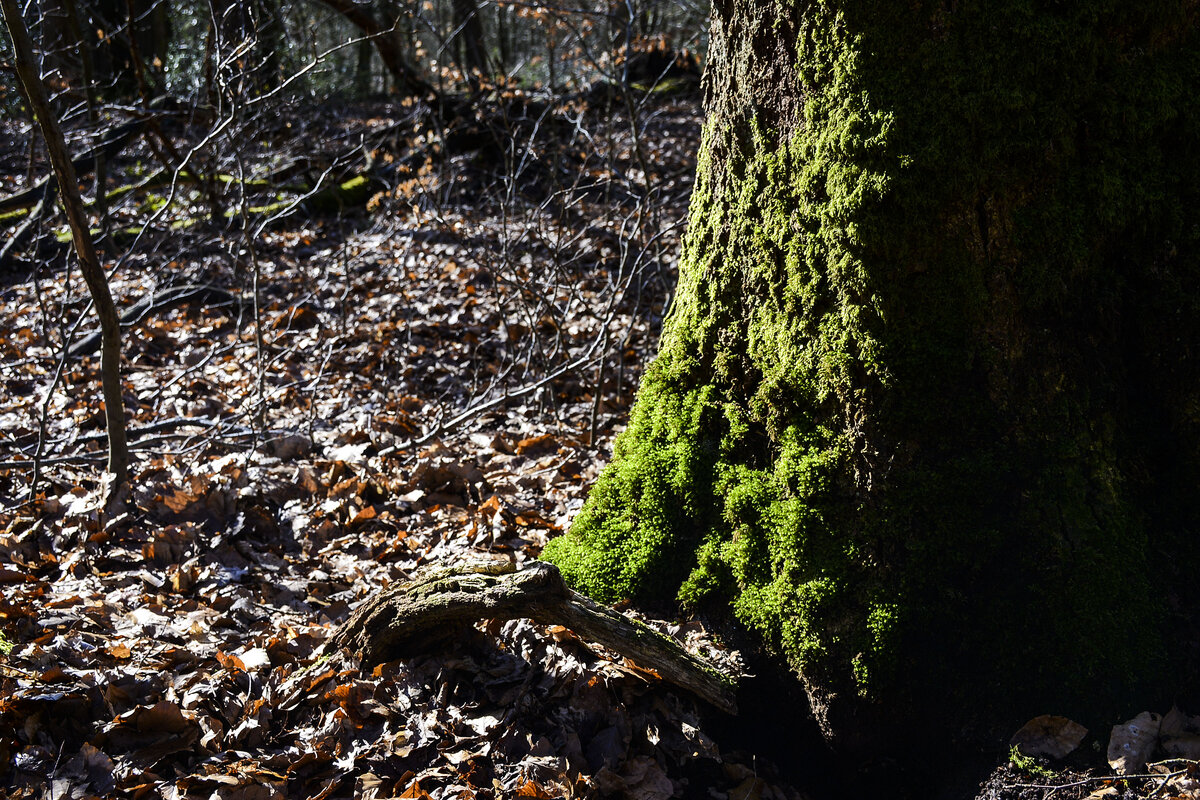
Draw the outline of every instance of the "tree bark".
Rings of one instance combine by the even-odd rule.
[[[569,535],[551,542],[544,553],[571,584],[598,598],[722,603],[790,662],[830,738],[850,747],[940,746],[968,726],[982,736],[1007,733],[1049,706],[1104,725],[1108,714],[1172,691],[1193,692],[1200,666],[1181,644],[1196,632],[1200,596],[1186,568],[1199,557],[1194,486],[1200,484],[1200,198],[1200,111],[1185,87],[1200,85],[1194,2],[1028,8],[1021,2],[902,4],[869,1],[789,4],[716,0],[705,80],[706,125],[675,301],[627,428]]]
[[[63,0],[63,6],[67,16],[70,35],[77,44],[85,93],[88,121],[94,128],[98,122],[99,95],[97,90],[93,54],[93,45],[90,37],[85,36],[81,23],[81,18],[76,0]],[[106,156],[102,150],[96,154],[92,168],[95,177],[93,185],[93,194],[100,220],[101,232],[106,234],[108,229],[107,182]]]
[[[13,45],[15,66],[45,141],[83,275],[97,311],[102,331],[101,373],[108,444],[108,471],[113,477],[109,498],[116,497],[127,481],[128,461],[125,415],[120,370],[121,347],[119,322],[106,277],[95,250],[79,190],[78,179],[56,118],[51,110],[33,55],[31,42],[15,0],[0,0],[0,6]]]
[[[372,81],[371,58],[374,48],[369,40],[363,39],[356,46],[356,62],[354,84],[356,97],[365,98],[370,94]]]

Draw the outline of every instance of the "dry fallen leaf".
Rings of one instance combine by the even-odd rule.
[[[515,796],[519,797],[538,798],[542,800],[551,800],[559,796],[546,791],[542,786],[531,780],[528,780],[519,786]]]
[[[558,451],[559,445],[558,438],[551,434],[544,434],[539,436],[531,437],[518,442],[515,449],[517,454],[526,456],[535,457]]]
[[[418,800],[432,800],[431,796],[428,792],[421,788],[419,781],[414,780],[399,797],[402,798],[414,798]]]
[[[1124,774],[1139,772],[1145,768],[1157,745],[1161,719],[1159,715],[1148,712],[1143,712],[1135,718],[1125,723],[1113,727],[1107,752],[1107,760],[1111,767],[1118,772]]]
[[[1160,727],[1159,736],[1162,748],[1168,756],[1193,760],[1200,760],[1200,717],[1186,715],[1175,706],[1163,717]]]
[[[1050,715],[1042,715],[1029,721],[1013,735],[1009,744],[1016,747],[1025,755],[1032,757],[1048,757],[1054,759],[1062,759],[1078,748],[1088,732],[1086,728],[1065,717]]]

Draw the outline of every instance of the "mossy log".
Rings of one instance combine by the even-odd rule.
[[[303,206],[312,213],[342,213],[350,209],[364,207],[372,196],[386,188],[382,181],[369,175],[361,174],[341,182],[324,187],[304,199]]]
[[[11,222],[15,224],[15,229],[0,247],[0,270],[6,269],[13,260],[13,254],[26,246],[33,237],[48,205],[52,204],[56,185],[49,184],[45,187],[43,197],[32,208],[0,215],[0,230],[5,230]]]
[[[396,586],[366,601],[323,646],[322,654],[344,649],[351,651],[367,666],[410,655],[431,639],[443,639],[447,633],[483,619],[500,620],[527,618],[543,624],[562,625],[586,640],[602,645],[727,713],[736,713],[736,680],[685,650],[677,641],[568,589],[554,565],[536,561],[519,570],[510,562],[471,562],[460,565],[429,569],[418,574],[413,581]]]
[[[286,192],[302,198],[299,202],[284,200],[248,207],[247,212],[253,217],[269,216],[293,207],[314,214],[344,213],[350,210],[363,208],[371,197],[386,187],[379,179],[363,174],[314,190],[305,186],[289,185],[276,185],[269,180],[257,179],[240,182],[243,188],[263,194]],[[52,193],[56,188],[44,179],[33,188],[7,198],[0,198],[0,231],[17,226],[25,222],[49,189]],[[206,183],[206,179],[186,170],[175,173],[165,170],[161,170],[144,179],[117,187],[106,193],[106,204],[110,206],[129,195],[153,191],[175,183],[182,185]],[[222,174],[215,177],[216,181],[223,184],[240,183],[234,176]],[[226,218],[235,218],[239,212],[235,209],[225,211]],[[85,204],[85,208],[92,209],[97,205],[93,202]],[[69,241],[69,236],[63,234],[61,241]]]
[[[358,175],[347,180],[314,191],[305,187],[289,186],[276,187],[274,191],[297,195],[300,200],[282,200],[247,207],[244,213],[252,220],[271,220],[272,227],[279,227],[297,211],[312,214],[341,214],[364,208],[370,198],[386,187],[382,182],[368,175]],[[0,249],[0,268],[7,264],[13,253],[23,246],[33,229],[31,217],[41,206],[35,206],[0,213],[0,231],[13,227],[15,231]],[[114,189],[106,194],[108,206],[130,194],[149,191],[176,183],[183,184],[204,183],[203,179],[188,171],[176,173],[160,171],[143,180]],[[141,231],[139,224],[108,231],[109,242],[120,246],[137,238]],[[270,181],[257,179],[243,182],[243,186],[266,194],[273,190]],[[174,220],[172,229],[181,230],[205,221],[208,217],[190,217]],[[61,245],[71,242],[71,232],[62,226],[53,232],[54,239]],[[225,210],[224,217],[231,220],[238,218],[243,212],[236,208]],[[237,182],[231,175],[217,175],[216,180],[222,183]],[[42,182],[43,191],[53,191],[54,187]],[[97,204],[86,203],[84,209],[93,210]],[[93,229],[92,234],[97,237],[101,232]]]

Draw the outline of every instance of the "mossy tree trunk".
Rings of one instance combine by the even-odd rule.
[[[1098,722],[1158,688],[1167,696],[1198,672],[1178,644],[1195,621],[1199,517],[1191,499],[1200,483],[1200,106],[1196,1],[1036,4],[1015,0],[915,3],[715,1],[705,86],[707,118],[677,296],[627,429],[570,534],[545,550],[572,584],[600,599],[723,601],[798,673],[829,736],[850,742],[869,732],[849,720],[894,723],[916,713],[941,742],[969,724],[1007,733],[1034,713],[1069,713]]]

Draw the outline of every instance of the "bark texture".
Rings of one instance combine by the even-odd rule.
[[[676,298],[626,431],[571,531],[544,551],[570,583],[597,598],[725,602],[796,670],[829,737],[853,745],[916,712],[938,744],[964,730],[1007,733],[1047,708],[1098,722],[1154,692],[1195,691],[1196,655],[1185,646],[1200,603],[1184,564],[1196,564],[1199,518],[1189,498],[1200,481],[1200,224],[1200,116],[1190,88],[1200,84],[1195,0],[1089,4],[820,2],[795,3],[716,0],[706,79],[707,120]]]

